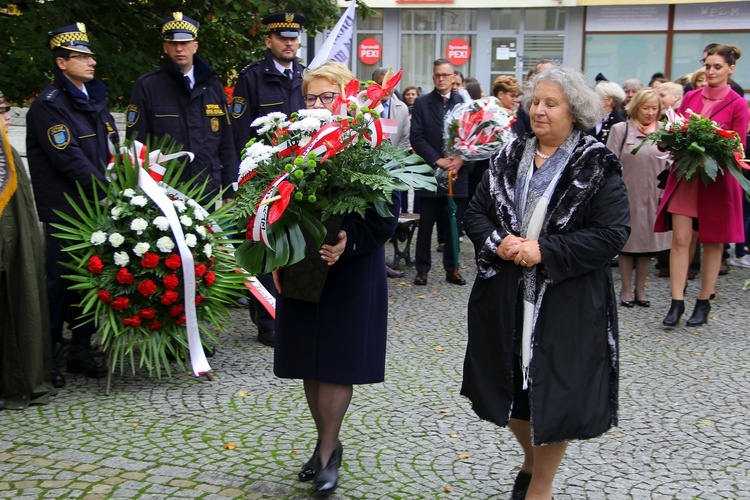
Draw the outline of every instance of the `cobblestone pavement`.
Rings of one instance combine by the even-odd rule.
[[[70,374],[67,386],[47,405],[0,413],[0,498],[205,498],[292,499],[307,498],[311,487],[296,480],[296,472],[312,451],[314,436],[299,381],[279,380],[272,375],[272,351],[258,342],[246,310],[234,309],[232,322],[221,335],[217,355],[210,359],[216,377],[213,382],[179,373],[168,379],[148,379],[146,372],[114,376],[112,396],[104,396],[105,382]],[[742,291],[750,270],[735,269],[721,279],[708,326],[688,330],[684,325],[667,332],[659,324],[669,305],[668,280],[657,278],[654,269],[648,287],[652,308],[621,309],[621,425],[600,438],[571,444],[556,481],[555,498],[749,498],[750,470],[746,454],[750,438],[750,412],[746,395],[750,385],[750,359],[747,332],[750,291]],[[471,288],[446,285],[441,268],[431,272],[428,287],[413,287],[414,267],[409,266],[406,279],[391,281],[387,378],[384,384],[357,387],[343,430],[344,461],[339,488],[334,498],[459,498],[464,499],[507,498],[521,457],[509,431],[478,420],[459,393],[466,334],[466,303]],[[692,280],[687,291],[689,313],[699,284]],[[474,268],[471,262],[461,271],[472,282]],[[470,248],[463,243],[461,261],[470,262]]]

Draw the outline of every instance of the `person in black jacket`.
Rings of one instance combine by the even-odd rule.
[[[94,77],[96,62],[84,24],[76,23],[51,32],[49,41],[54,63],[54,82],[42,91],[32,104],[27,116],[27,154],[39,218],[43,222],[46,242],[46,284],[50,314],[51,335],[53,348],[59,344],[61,352],[66,341],[63,337],[63,324],[66,320],[72,332],[67,367],[68,373],[81,373],[88,377],[99,378],[106,376],[106,369],[93,358],[89,350],[91,337],[96,331],[91,323],[81,324],[77,319],[82,312],[77,305],[81,297],[69,287],[74,284],[61,276],[69,272],[58,262],[67,260],[67,256],[61,249],[69,244],[53,235],[58,232],[49,223],[60,223],[64,220],[54,212],[58,210],[75,217],[75,213],[65,196],[69,196],[76,201],[80,200],[76,183],[89,195],[93,196],[94,178],[106,183],[105,168],[110,155],[108,139],[118,142],[114,118],[107,108],[107,87]],[[66,381],[55,364],[52,381],[55,387],[63,387]]]
[[[464,161],[456,156],[449,156],[444,152],[443,135],[443,123],[446,113],[462,100],[458,94],[452,91],[452,84],[454,77],[454,66],[445,58],[433,61],[433,79],[435,86],[432,92],[420,96],[415,102],[412,109],[410,140],[413,150],[436,170],[444,169],[458,175],[454,183],[454,197],[465,203],[468,192],[468,172],[461,170]],[[421,198],[420,217],[416,247],[416,265],[417,275],[413,284],[422,286],[427,284],[427,278],[431,265],[431,250],[432,228],[439,216],[446,213],[447,191],[439,186],[437,193],[418,191],[415,195]],[[453,284],[462,285],[467,284],[455,265],[452,245],[446,243],[443,254],[443,264],[446,274],[446,281]]]
[[[168,136],[184,149],[194,153],[196,158],[183,169],[182,180],[188,180],[198,175],[198,182],[208,181],[206,194],[210,196],[218,194],[222,190],[230,188],[223,196],[229,199],[232,185],[236,183],[239,162],[235,152],[229,118],[227,101],[223,86],[213,69],[196,54],[198,47],[197,39],[199,22],[176,12],[159,23],[164,40],[163,47],[164,53],[159,67],[139,77],[133,87],[126,115],[127,136],[143,142]]]
[[[296,54],[300,45],[299,39],[300,31],[305,22],[305,16],[293,13],[281,12],[265,16],[262,21],[267,31],[265,42],[267,49],[266,57],[262,60],[250,64],[241,70],[234,90],[231,109],[235,144],[240,158],[247,142],[257,136],[256,130],[251,127],[251,123],[258,117],[267,115],[272,112],[281,112],[289,116],[294,112],[306,108],[302,92],[302,72],[305,68],[297,61]],[[258,340],[265,345],[274,347],[275,323],[274,319],[258,300],[249,296],[249,310],[252,321],[258,327]],[[274,297],[279,297],[271,276],[271,274],[257,276],[259,280]]]

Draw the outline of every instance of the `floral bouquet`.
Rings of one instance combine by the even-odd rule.
[[[743,176],[742,169],[750,169],[742,160],[744,153],[742,143],[737,132],[724,130],[714,121],[688,110],[689,117],[685,118],[670,108],[666,113],[666,125],[648,137],[631,153],[635,155],[646,142],[655,143],[662,150],[669,152],[673,160],[672,168],[676,173],[678,180],[684,178],[689,182],[699,176],[706,186],[715,179],[720,171],[723,175],[727,171],[739,182],[745,192],[750,194],[750,182]]]
[[[82,291],[84,315],[99,326],[102,346],[109,355],[112,371],[119,361],[122,372],[126,357],[134,372],[136,350],[140,355],[140,363],[161,377],[162,366],[170,376],[170,358],[176,360],[181,368],[188,348],[194,374],[200,375],[210,370],[201,346],[200,331],[215,342],[212,329],[200,321],[207,320],[214,325],[220,325],[227,312],[223,305],[233,303],[232,295],[243,288],[244,276],[235,272],[233,258],[222,246],[223,235],[219,226],[230,221],[226,209],[209,214],[194,198],[202,198],[204,186],[178,182],[182,168],[175,166],[176,159],[193,153],[164,154],[159,150],[150,151],[137,141],[114,154],[108,173],[110,184],[94,183],[93,195],[86,195],[80,185],[81,204],[71,201],[77,217],[58,212],[66,223],[53,225],[62,232],[56,235],[72,243],[65,250],[73,260],[67,266],[73,274],[65,277],[76,283],[73,288]]]
[[[515,138],[510,126],[517,120],[503,108],[495,97],[489,96],[476,100],[466,100],[462,103],[457,104],[446,116],[444,124],[444,137],[448,155],[458,156],[465,160],[477,160],[486,159],[503,146]]]
[[[387,134],[395,130],[396,121],[380,118],[380,99],[397,84],[401,76],[400,71],[390,79],[387,74],[382,84],[370,83],[364,88],[356,78],[344,84],[333,105],[334,113],[324,110],[301,110],[288,117],[278,112],[256,119],[252,124],[267,139],[259,141],[254,139],[246,144],[239,170],[238,192],[235,198],[238,223],[247,240],[236,250],[237,262],[251,274],[267,273],[278,267],[290,265],[304,260],[306,245],[319,249],[327,232],[324,222],[330,217],[357,214],[364,216],[366,209],[372,205],[382,217],[392,217],[388,207],[393,192],[414,189],[436,190],[432,169],[420,158],[386,142]]]

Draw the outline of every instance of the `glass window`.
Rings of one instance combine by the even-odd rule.
[[[367,33],[357,32],[356,44],[353,48],[352,55],[356,60],[356,65],[355,76],[361,81],[366,81],[372,79],[372,75],[373,71],[382,65],[382,61],[383,35],[378,33]],[[380,44],[381,56],[379,60],[372,64],[364,64],[359,57],[359,48],[362,41],[369,38],[377,40]]]
[[[522,9],[492,9],[491,14],[490,29],[495,30],[505,30],[518,31],[520,26]]]
[[[711,32],[709,33],[675,33],[673,38],[674,42],[672,51],[671,72],[670,76],[673,80],[696,70],[701,66],[702,50],[708,43],[723,43],[735,45],[742,48],[750,46],[750,33],[746,32],[741,33]],[[734,73],[730,77],[745,89],[750,89],[750,61],[743,59],[738,60]]]
[[[530,9],[525,9],[525,29],[531,31],[552,31],[565,29],[566,13],[566,9],[560,8],[532,8]]]
[[[646,84],[650,81],[652,75],[657,72],[665,72],[667,34],[619,34],[615,35],[595,34],[587,34],[586,38],[584,68],[589,81],[593,84],[596,75],[601,72],[608,80],[620,83],[630,78],[638,78]],[[694,61],[700,60],[700,53],[693,56]]]
[[[469,61],[461,65],[455,65],[454,69],[462,73],[466,79],[466,77],[473,77],[476,73],[476,61],[477,57],[476,48],[476,35],[466,35],[464,34],[459,37],[469,42],[470,47],[472,48],[472,52],[470,56]],[[451,41],[457,38],[457,35],[451,34],[453,35],[441,35],[441,48],[440,57],[446,58],[446,47]]]
[[[437,21],[438,11],[433,9],[404,9],[401,14],[402,16],[402,31],[433,31],[437,29]]]
[[[436,35],[432,34],[404,34],[401,38],[401,67],[404,68],[404,75],[400,84],[401,89],[409,85],[415,85],[420,87],[427,92],[431,91],[433,87],[432,80],[434,55],[436,50]]]
[[[539,60],[544,59],[563,60],[565,39],[564,34],[525,34],[524,39],[523,68],[524,76],[536,65]]]
[[[383,9],[372,9],[376,12],[365,20],[360,17],[357,18],[357,30],[383,30]]]
[[[474,9],[464,9],[456,10],[442,9],[442,29],[446,31],[472,31],[476,30],[476,15],[477,11]]]

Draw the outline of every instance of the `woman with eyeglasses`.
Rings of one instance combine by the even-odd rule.
[[[284,297],[284,273],[277,269],[273,274],[275,283],[281,295],[277,302],[277,313],[274,373],[281,378],[303,379],[306,400],[316,427],[316,442],[313,454],[297,475],[301,481],[312,481],[316,493],[331,493],[338,485],[338,472],[342,462],[343,446],[339,438],[341,427],[353,394],[353,385],[379,383],[384,380],[388,304],[384,245],[396,229],[397,217],[382,218],[371,206],[364,218],[355,214],[344,216],[337,243],[320,247],[320,256],[329,266],[321,298],[318,304]],[[343,86],[355,77],[345,65],[335,62],[327,62],[316,68],[304,71],[302,89],[307,109],[330,109]]]

